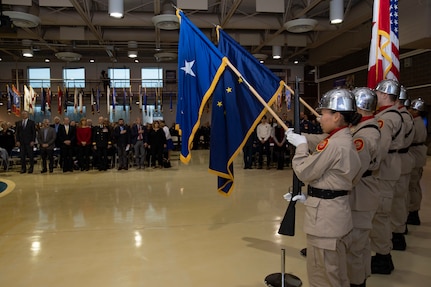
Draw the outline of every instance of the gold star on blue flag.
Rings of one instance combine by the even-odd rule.
[[[222,53],[209,40],[185,15],[182,11],[177,11],[177,15],[180,19],[180,29],[178,55],[178,69],[179,73],[178,92],[176,124],[177,122],[182,139],[181,153],[180,158],[183,163],[188,163],[191,157],[190,150],[191,150],[194,136],[200,125],[200,120],[204,107],[214,90],[226,66],[226,59]]]
[[[219,30],[219,41],[218,48],[225,55],[241,74],[241,76],[236,75],[230,68],[227,68],[214,93],[211,124],[210,149],[210,172],[215,173],[218,177],[218,191],[224,195],[229,195],[233,189],[234,179],[233,161],[240,152],[249,137],[254,131],[261,118],[267,111],[263,105],[252,93],[246,83],[250,84],[265,101],[268,105],[272,105],[283,88],[285,84],[254,57],[238,44],[227,34],[223,31]],[[221,107],[218,102],[223,103]]]

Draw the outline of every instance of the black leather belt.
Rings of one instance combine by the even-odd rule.
[[[317,197],[317,198],[326,199],[333,199],[338,197],[347,195],[349,191],[345,190],[329,190],[316,188],[309,186],[308,187],[308,196]]]
[[[389,154],[394,153],[395,153],[399,150],[394,149],[393,150],[389,150],[388,152]]]
[[[372,171],[371,170],[367,170],[367,171],[363,173],[362,177],[367,177],[372,175]]]
[[[425,142],[421,142],[419,143],[413,143],[409,146],[413,147],[416,146],[425,145]]]
[[[398,153],[402,154],[403,153],[408,153],[409,149],[409,147],[401,149],[400,150],[399,148]]]

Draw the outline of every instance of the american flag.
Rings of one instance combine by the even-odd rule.
[[[370,48],[370,52],[368,74],[368,87],[373,88],[383,79],[393,79],[398,81],[400,68],[399,59],[399,40],[398,35],[399,31],[398,12],[398,0],[374,0],[373,17],[372,36]]]

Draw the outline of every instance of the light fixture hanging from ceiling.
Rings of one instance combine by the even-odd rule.
[[[163,6],[162,13],[159,15],[153,17],[152,20],[153,24],[158,28],[162,30],[175,30],[179,29],[179,20],[175,13],[175,11],[173,8],[172,4],[166,2]]]
[[[136,41],[129,41],[128,44],[128,48],[131,49],[133,49],[128,51],[128,57],[131,58],[136,58],[138,55],[138,51],[134,49],[137,49],[138,45]]]
[[[344,12],[344,5],[343,0],[330,0],[330,4],[329,2],[330,8],[330,23],[333,24],[339,24],[343,22]]]
[[[22,56],[25,57],[29,58],[33,57],[33,50],[30,46],[30,48],[26,48],[22,49]]]
[[[281,46],[273,46],[272,49],[272,53],[273,59],[280,59],[281,57]]]
[[[110,16],[116,18],[122,18],[124,14],[124,4],[123,0],[109,0],[109,9],[108,11]]]

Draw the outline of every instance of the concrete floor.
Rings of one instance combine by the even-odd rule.
[[[192,162],[185,166],[174,160],[172,169],[118,170],[63,173],[57,168],[53,174],[41,174],[39,165],[33,174],[19,174],[19,168],[0,173],[0,178],[12,181],[17,185],[12,192],[0,198],[0,286],[11,287],[47,286],[74,287],[78,286],[131,287],[139,286],[230,287],[264,287],[264,278],[271,273],[280,272],[280,249],[286,249],[286,270],[301,278],[304,286],[308,286],[305,259],[299,255],[299,250],[305,246],[305,236],[302,230],[304,205],[297,204],[296,235],[292,237],[277,235],[277,229],[288,204],[282,197],[292,182],[292,169],[243,170],[241,154],[235,161],[235,189],[230,197],[220,196],[216,190],[216,177],[208,172],[208,150],[192,151]],[[373,275],[367,282],[367,286],[431,286],[431,197],[427,188],[431,183],[431,158],[429,158],[422,183],[424,194],[421,226],[409,226],[410,232],[407,238],[408,249],[404,252],[392,251],[395,269],[391,275]]]

